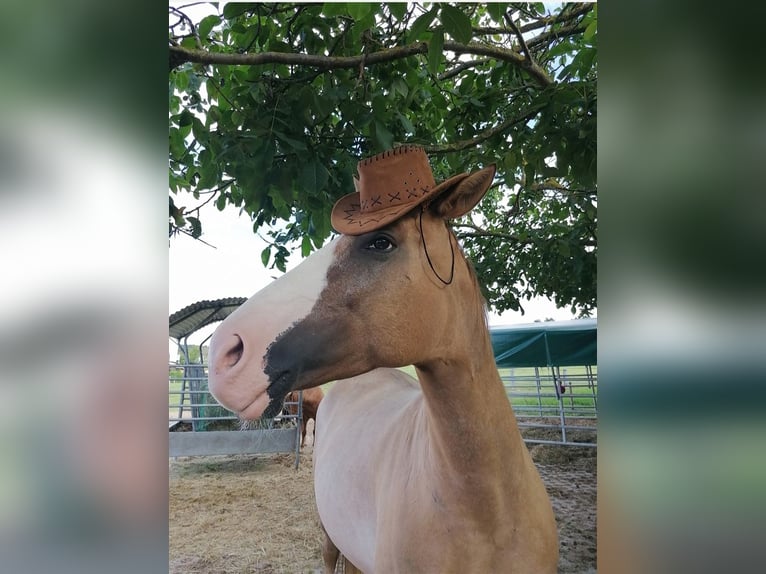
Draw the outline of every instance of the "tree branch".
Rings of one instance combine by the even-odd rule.
[[[530,51],[524,38],[522,33],[513,21],[509,14],[507,12],[504,16],[508,25],[514,32],[519,42],[521,49],[531,64],[535,63]]]
[[[560,184],[554,180],[550,179],[538,184],[533,184],[527,187],[531,191],[549,191],[584,195],[593,196],[597,196],[597,190],[593,189],[572,189]]]
[[[529,240],[520,240],[518,237],[508,233],[504,233],[497,231],[490,231],[469,223],[451,223],[452,228],[466,228],[472,230],[472,232],[463,232],[455,231],[459,238],[479,238],[483,237],[500,239],[506,241],[512,241],[517,243],[530,244],[533,242]]]
[[[556,15],[540,18],[534,21],[518,27],[522,33],[549,25],[562,22],[567,22],[591,11],[593,7],[593,3],[584,3],[579,5],[574,4],[571,10],[565,10]],[[507,35],[515,33],[511,28],[503,27],[483,27],[473,26],[472,30],[473,36],[494,35]]]
[[[579,22],[570,26],[560,28],[560,29],[542,33],[529,41],[528,45],[530,49],[535,49],[538,45],[547,43],[552,40],[557,40],[582,33],[587,28],[579,23]]]
[[[532,245],[546,240],[542,238],[530,238],[522,240],[517,236],[511,234],[493,230],[487,230],[470,223],[453,223],[449,224],[454,228],[466,228],[472,230],[468,232],[454,231],[459,238],[488,238],[499,239],[505,241],[511,241],[523,245]],[[580,242],[580,245],[587,247],[597,247],[596,241],[588,239]]]
[[[538,113],[541,107],[540,105],[524,112],[522,116],[512,118],[494,127],[488,129],[482,132],[474,138],[467,140],[461,140],[450,144],[432,145],[426,145],[422,146],[427,153],[434,154],[452,153],[476,146],[494,136],[504,132],[516,124],[528,121]]]
[[[171,6],[169,8],[170,11],[181,19],[186,21],[190,29],[195,40],[195,43],[198,49],[202,50],[202,44],[195,25],[193,21],[186,14],[182,12],[178,9]]]
[[[336,57],[294,53],[266,52],[254,54],[224,53],[215,53],[176,46],[169,46],[171,66],[187,62],[218,65],[246,65],[279,64],[308,66],[326,70],[356,68],[362,64],[368,66],[397,60],[428,52],[428,44],[424,42],[417,42],[409,45],[386,49],[357,56]],[[476,43],[462,44],[452,41],[444,41],[444,50],[462,54],[471,54],[490,57],[516,65],[524,69],[543,87],[550,85],[552,80],[543,69],[517,52],[508,49]]]
[[[444,41],[444,49],[458,53],[467,53],[477,55],[487,56],[512,63],[527,71],[542,87],[547,87],[554,82],[543,69],[533,61],[529,61],[517,52],[508,49],[472,42],[466,45],[459,44],[451,41]]]
[[[583,3],[578,6],[577,4],[572,5],[572,9],[570,11],[565,9],[557,15],[546,17],[534,22],[521,26],[519,31],[524,32],[551,24],[569,21],[573,19],[589,12],[593,9],[594,3]]]
[[[453,68],[439,75],[438,78],[439,81],[443,81],[449,79],[458,75],[467,69],[481,65],[486,63],[491,60],[488,58],[483,58],[481,59],[473,60],[460,63]]]

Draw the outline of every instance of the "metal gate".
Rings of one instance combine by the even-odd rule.
[[[579,367],[545,367],[500,369],[500,373],[525,442],[532,443],[596,447],[597,407],[597,370],[595,366],[587,365]]]

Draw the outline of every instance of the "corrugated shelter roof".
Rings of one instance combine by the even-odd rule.
[[[239,306],[248,299],[244,297],[232,297],[215,300],[203,300],[190,305],[170,315],[169,320],[169,336],[177,340],[184,338],[205,326],[224,319]]]

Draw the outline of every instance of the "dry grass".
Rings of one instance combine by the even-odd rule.
[[[175,574],[230,574],[235,573],[286,574],[321,572],[321,532],[314,502],[312,468],[310,454],[303,453],[298,471],[294,469],[294,455],[225,456],[221,457],[185,457],[170,461],[170,573]],[[559,527],[561,549],[560,572],[580,574],[595,571],[596,549],[596,449],[539,445],[529,446],[550,494]]]
[[[294,470],[294,458],[291,454],[266,456],[190,457],[170,462],[170,571],[174,573],[251,573],[312,572],[321,566],[321,533],[314,503],[311,464],[304,458],[298,470]]]

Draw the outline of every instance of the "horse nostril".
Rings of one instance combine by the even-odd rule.
[[[224,354],[219,365],[225,370],[232,369],[240,360],[242,356],[244,348],[242,340],[238,335],[232,335],[235,340],[231,341],[228,349]]]

